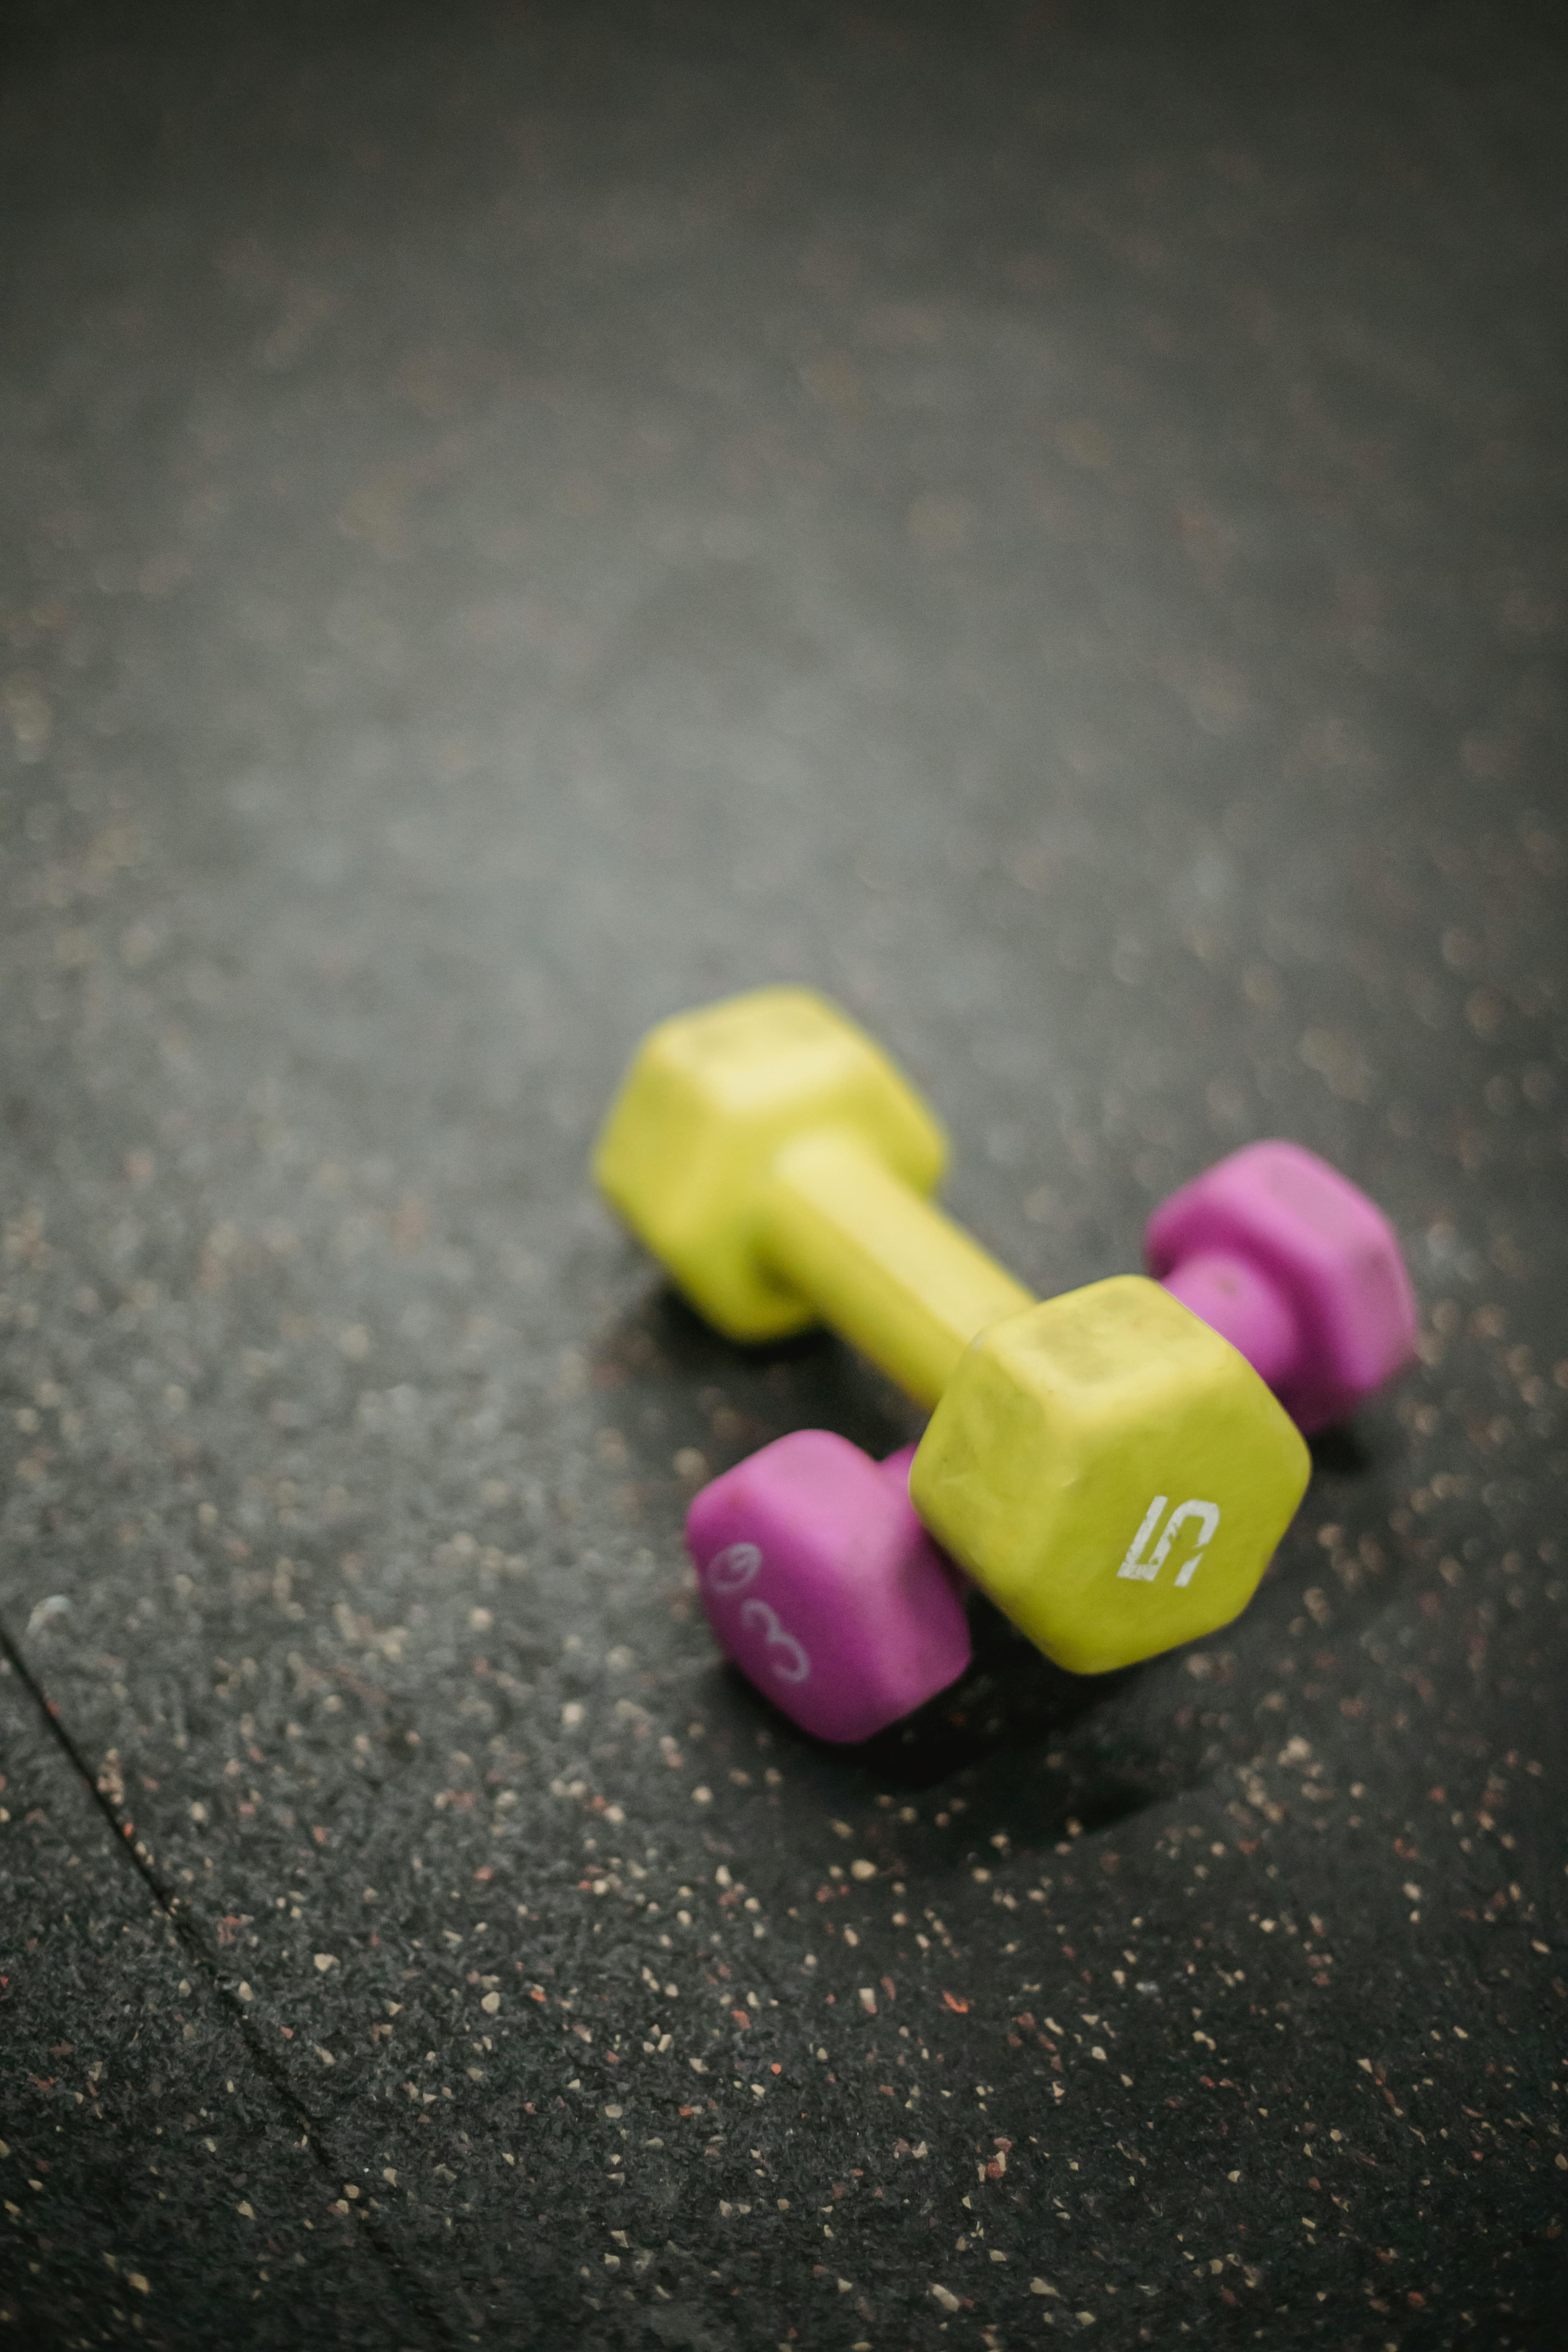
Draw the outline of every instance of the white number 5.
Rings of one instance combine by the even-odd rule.
[[[1220,1510],[1211,1502],[1196,1499],[1184,1500],[1172,1511],[1152,1553],[1146,1558],[1142,1549],[1157,1526],[1168,1500],[1164,1495],[1154,1496],[1117,1573],[1119,1577],[1149,1581],[1156,1579],[1169,1554],[1180,1528],[1190,1521],[1200,1523],[1192,1556],[1182,1565],[1174,1580],[1177,1589],[1188,1585],[1220,1522]]]

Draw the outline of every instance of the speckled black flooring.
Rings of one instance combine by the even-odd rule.
[[[1552,16],[1521,7],[353,6],[13,10],[0,118],[0,2343],[1015,2352],[1023,2346],[1552,2347],[1564,2289],[1564,1483],[1568,1470],[1563,61]],[[593,1201],[584,1169],[595,1122],[637,1035],[659,1013],[773,976],[824,985],[887,1039],[953,1129],[953,1206],[1041,1291],[1131,1266],[1159,1195],[1248,1136],[1292,1135],[1342,1164],[1397,1220],[1424,1308],[1421,1365],[1319,1453],[1310,1497],[1253,1609],[1218,1641],[1100,1685],[1058,1676],[989,1616],[962,1688],[864,1753],[815,1750],[715,1664],[679,1545],[691,1483],[784,1429],[823,1421],[882,1447],[913,1429],[899,1401],[826,1339],[747,1359],[700,1329]]]

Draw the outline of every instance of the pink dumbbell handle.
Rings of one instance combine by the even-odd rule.
[[[914,1442],[896,1450],[875,1465],[896,1487],[899,1493],[907,1499],[908,1494],[909,1473],[918,1448]]]
[[[1280,1390],[1298,1365],[1302,1340],[1297,1317],[1279,1286],[1240,1255],[1220,1249],[1200,1252],[1174,1267],[1161,1286],[1238,1350],[1271,1390]]]
[[[1306,1433],[1325,1426],[1378,1389],[1408,1361],[1415,1349],[1417,1311],[1394,1230],[1375,1203],[1339,1171],[1300,1146],[1274,1139],[1246,1146],[1178,1190],[1155,1209],[1145,1231],[1145,1262],[1150,1274],[1241,1352]]]

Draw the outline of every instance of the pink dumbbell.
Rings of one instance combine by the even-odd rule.
[[[830,1741],[861,1740],[924,1702],[963,1673],[971,1654],[961,1577],[923,1529],[907,1494],[910,1445],[879,1465],[842,1437],[809,1430],[779,1439],[708,1485],[691,1504],[686,1535],[712,1630],[725,1654],[801,1727]],[[1371,1201],[1327,1162],[1287,1141],[1249,1145],[1183,1187],[1152,1215],[1144,1241],[1148,1272],[1245,1357],[1307,1433],[1324,1427],[1381,1385],[1411,1360],[1416,1333],[1415,1301],[1392,1226]]]
[[[824,1430],[793,1433],[755,1453],[700,1491],[689,1508],[686,1532],[710,1621],[725,1654],[805,1730],[833,1741],[862,1740],[920,1705],[963,1673],[972,1654],[961,1575],[925,1532],[907,1495],[912,1444],[879,1463],[848,1441]]]

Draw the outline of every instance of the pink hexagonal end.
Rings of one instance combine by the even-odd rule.
[[[702,1489],[689,1507],[686,1534],[705,1609],[721,1648],[772,1701],[813,1736],[837,1742],[863,1740],[918,1706],[958,1677],[970,1662],[970,1636],[956,1577],[922,1528],[900,1481],[844,1439],[825,1431],[795,1433],[763,1448]]]
[[[1147,1269],[1248,1355],[1301,1429],[1310,1433],[1340,1418],[1401,1369],[1414,1354],[1418,1325],[1414,1297],[1393,1226],[1371,1200],[1330,1164],[1298,1145],[1275,1139],[1247,1146],[1178,1191],[1152,1217],[1144,1238]],[[1220,1278],[1224,1260],[1235,1268],[1229,1281]]]

